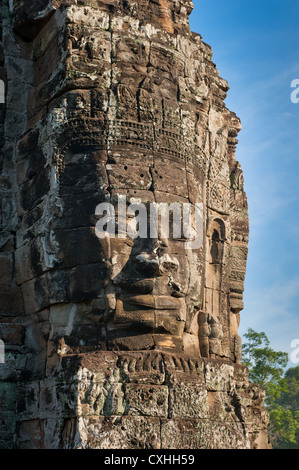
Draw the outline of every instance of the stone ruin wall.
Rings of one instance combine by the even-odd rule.
[[[241,340],[238,334],[247,260],[249,225],[242,170],[235,156],[240,120],[223,104],[229,88],[212,61],[212,50],[198,34],[190,32],[188,17],[194,7],[190,0],[64,0],[4,1],[1,14],[0,75],[6,82],[6,104],[0,106],[1,163],[0,190],[1,215],[0,256],[0,333],[5,345],[5,364],[0,364],[0,443],[3,448],[69,448],[128,449],[267,448],[267,414],[263,407],[263,391],[248,381],[248,370],[241,365]],[[107,246],[95,237],[95,207],[102,201],[113,201],[118,193],[148,202],[202,202],[204,210],[204,242],[202,248],[186,256],[179,244],[160,245],[161,256],[175,256],[177,270],[154,273],[150,279],[145,269],[138,279],[135,267],[128,267],[139,248],[116,240]],[[135,307],[127,293],[132,279]]]

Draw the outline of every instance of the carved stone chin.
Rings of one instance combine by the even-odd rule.
[[[212,62],[212,50],[199,35],[190,31],[189,16],[195,4],[189,0],[38,0],[4,1],[0,29],[0,79],[6,78],[6,105],[0,104],[0,133],[3,138],[0,184],[3,232],[0,237],[0,330],[8,355],[7,363],[0,371],[0,400],[7,416],[4,420],[3,445],[22,448],[175,448],[267,448],[266,435],[267,416],[262,406],[262,392],[248,381],[248,370],[241,365],[242,346],[238,331],[243,302],[249,230],[246,196],[242,169],[235,156],[240,120],[223,104],[229,87]]]

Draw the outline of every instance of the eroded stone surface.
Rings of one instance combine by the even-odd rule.
[[[67,0],[5,1],[1,14],[0,77],[6,80],[6,106],[0,104],[1,165],[0,188],[1,219],[0,252],[0,332],[6,346],[6,363],[0,366],[0,396],[4,411],[0,431],[1,446],[28,448],[174,448],[239,448],[266,447],[266,422],[262,392],[250,383],[241,362],[241,340],[238,333],[248,250],[248,216],[242,169],[234,156],[241,122],[223,103],[229,88],[212,61],[212,51],[199,35],[190,31],[188,17],[194,5],[191,0],[141,0]],[[96,235],[97,216],[96,207],[103,202],[117,203],[120,194],[130,202],[202,205],[203,211],[203,245],[187,251],[184,239],[158,237],[133,240],[129,237],[99,240]]]
[[[249,385],[247,368],[233,364],[229,390],[219,391],[219,384],[212,386],[210,382],[210,374],[217,375],[221,361],[214,362],[196,358],[188,358],[188,365],[176,363],[177,357],[154,352],[118,353],[100,352],[75,356],[65,356],[60,365],[59,376],[41,381],[39,391],[35,383],[28,384],[19,391],[20,448],[38,447],[60,448],[127,449],[131,448],[142,449],[250,448],[255,448],[266,438],[265,430],[268,420],[267,413],[260,408],[264,397],[260,390]],[[176,365],[177,375],[172,375],[167,372],[170,362]],[[39,439],[36,443],[34,435],[38,436],[38,429],[43,429]],[[46,435],[50,429],[55,430],[55,436]],[[29,418],[35,416],[34,420]]]

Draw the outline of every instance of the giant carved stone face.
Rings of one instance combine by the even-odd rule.
[[[156,349],[184,353],[199,356],[199,343],[197,313],[203,307],[204,271],[203,220],[196,218],[198,206],[202,206],[203,190],[201,170],[191,163],[187,164],[178,158],[136,151],[128,146],[112,153],[98,149],[82,148],[76,143],[68,149],[64,157],[65,164],[60,179],[61,205],[68,208],[75,198],[64,189],[66,184],[74,183],[77,175],[79,179],[72,188],[72,194],[77,184],[85,182],[85,192],[77,193],[80,198],[78,218],[85,217],[90,226],[83,234],[78,230],[72,230],[72,240],[56,231],[62,259],[66,258],[70,242],[76,247],[78,263],[86,254],[84,246],[93,247],[92,263],[93,269],[91,277],[97,276],[98,292],[91,278],[88,284],[88,271],[86,271],[85,289],[83,299],[87,299],[85,312],[77,316],[77,327],[66,341],[76,349],[85,350],[86,347],[122,350],[137,350]],[[96,216],[97,205],[110,204],[115,212],[115,234],[102,238],[97,236],[97,222],[102,219]],[[169,233],[164,233],[160,213],[156,232],[152,233],[151,211],[155,204],[161,204],[169,208]],[[129,208],[143,206],[146,211],[145,230],[141,236],[129,234],[128,227],[139,219]],[[81,331],[87,318],[97,318],[97,335],[101,337],[98,343],[82,338]],[[172,207],[179,210],[181,217],[180,224],[184,219],[190,228],[199,230],[188,237],[182,225],[180,236],[173,230],[177,222]],[[120,211],[119,200],[124,201],[125,213]],[[186,220],[183,215],[186,208],[187,212]],[[79,292],[75,285],[71,290]],[[80,312],[80,301],[76,307]],[[83,321],[80,326],[80,316]]]
[[[190,201],[196,196],[198,205],[202,200],[202,188],[199,181],[194,181],[194,168],[186,169],[185,164],[177,159],[170,159],[157,155],[154,160],[135,153],[130,157],[126,156],[110,158],[116,163],[106,165],[109,183],[118,187],[111,190],[110,201],[115,204],[115,216],[120,224],[124,221],[116,203],[122,196],[127,203],[127,213],[133,203],[136,210],[141,203],[147,211],[146,232],[134,238],[123,232],[123,238],[109,237],[99,240],[106,255],[107,275],[105,290],[107,305],[105,320],[109,342],[114,348],[134,350],[153,349],[186,352],[192,355],[199,355],[199,349],[196,312],[203,306],[203,273],[204,263],[203,259],[204,247],[198,243],[191,249],[182,229],[181,237],[177,238],[173,230],[175,223],[173,212],[170,211],[169,235],[165,236],[160,217],[156,236],[152,236],[151,231],[153,221],[150,216],[154,204],[163,204],[170,208],[173,203],[181,203],[183,214],[183,205],[191,207],[191,226],[195,221],[195,207]],[[132,211],[131,219],[127,216],[127,223],[136,223]]]
[[[109,349],[131,350],[158,349],[205,357],[224,357],[240,361],[240,347],[237,330],[242,303],[247,253],[248,233],[247,203],[242,181],[242,173],[235,158],[236,138],[241,127],[238,118],[224,106],[228,86],[211,62],[211,50],[198,35],[189,34],[188,15],[192,11],[193,1],[145,0],[141,3],[136,1],[108,0],[88,6],[62,0],[53,2],[44,23],[34,22],[38,11],[31,1],[15,7],[16,32],[32,43],[34,82],[28,108],[28,127],[18,146],[18,182],[20,186],[19,214],[22,219],[18,251],[18,282],[23,288],[27,313],[40,312],[50,320],[50,341],[65,343],[60,351],[69,353]],[[186,250],[186,239],[158,234],[133,240],[130,236],[100,239],[96,235],[96,207],[107,201],[116,207],[119,196],[125,196],[128,204],[137,200],[148,206],[154,203],[203,205],[203,245],[199,248]],[[48,63],[52,64],[53,73],[42,74]]]

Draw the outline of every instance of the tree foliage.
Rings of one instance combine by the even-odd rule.
[[[243,347],[243,362],[249,369],[249,377],[251,381],[258,384],[265,389],[266,395],[265,404],[270,414],[269,435],[273,448],[292,449],[299,449],[299,367],[291,368],[285,372],[288,361],[288,353],[273,350],[270,346],[269,340],[264,332],[258,333],[252,329],[248,329],[245,335],[246,341]]]
[[[286,382],[283,376],[285,367],[287,366],[288,360],[288,354],[283,352],[275,351],[270,347],[270,343],[265,333],[258,333],[252,329],[248,329],[247,333],[244,335],[247,341],[243,346],[243,362],[249,368],[250,374],[250,380],[264,388],[266,392],[266,403],[270,405],[273,400],[280,397],[281,393],[286,389]]]

